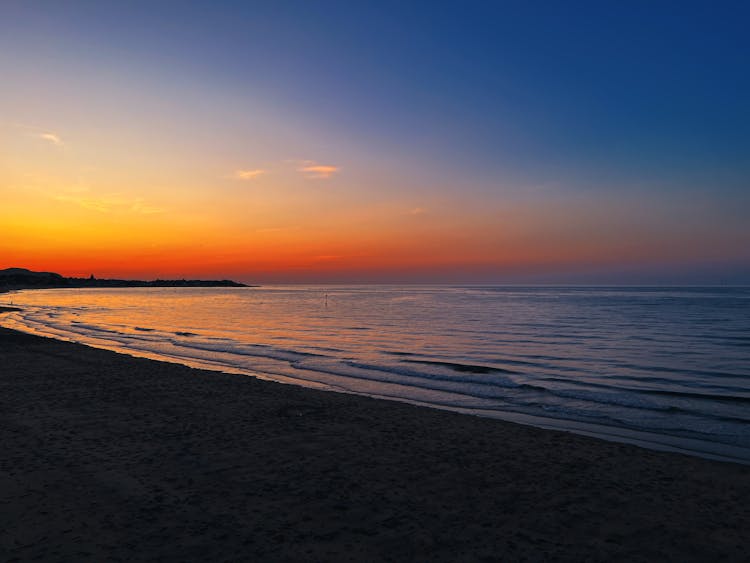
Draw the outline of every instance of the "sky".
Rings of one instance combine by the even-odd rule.
[[[750,35],[746,30],[750,7],[746,2],[368,2],[0,1],[0,267],[24,267],[76,276],[135,278],[229,278],[252,283],[368,282],[467,283],[750,284]]]

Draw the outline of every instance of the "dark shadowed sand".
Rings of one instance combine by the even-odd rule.
[[[125,560],[400,561],[610,561],[747,561],[750,556],[750,468],[502,422],[361,397],[322,392],[146,360],[0,329],[0,560],[109,561]]]

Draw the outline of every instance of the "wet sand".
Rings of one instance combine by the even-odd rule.
[[[750,467],[661,452],[580,436],[368,398],[312,390],[147,360],[0,329],[0,560],[69,560],[454,561],[746,561],[750,559]]]

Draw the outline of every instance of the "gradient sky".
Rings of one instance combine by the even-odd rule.
[[[0,268],[13,266],[98,277],[220,277],[252,282],[356,281],[622,283],[750,283],[750,5],[745,2],[157,2],[100,2],[5,0],[0,5]]]

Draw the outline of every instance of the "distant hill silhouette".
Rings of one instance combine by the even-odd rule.
[[[93,276],[86,278],[68,278],[56,273],[48,272],[36,272],[22,268],[9,268],[0,271],[0,289],[62,288],[130,287],[248,287],[247,285],[229,280],[156,280],[150,281],[136,280],[98,279]]]

